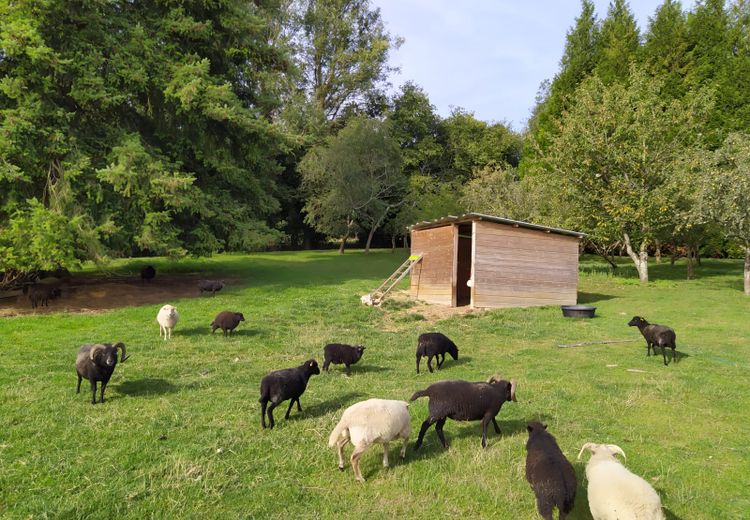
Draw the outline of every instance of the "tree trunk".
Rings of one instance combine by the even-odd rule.
[[[696,246],[695,253],[695,259],[697,266],[701,267],[701,258],[699,250],[699,246]]]
[[[352,220],[348,220],[345,235],[342,237],[341,242],[339,249],[339,254],[344,254],[345,246],[346,245],[346,241],[349,237],[352,228],[354,224],[353,218]]]
[[[670,261],[670,265],[673,267],[678,256],[678,254],[676,250],[671,254]]]
[[[657,264],[661,264],[662,261],[661,244],[660,240],[655,240],[655,259]]]
[[[396,236],[395,234],[391,236],[392,252],[392,253],[395,252],[396,244]]]
[[[408,235],[405,234],[403,237],[403,247],[406,249],[410,248],[409,247],[408,239]]]
[[[745,252],[744,275],[744,291],[745,295],[750,296],[750,243],[747,243],[745,247]]]
[[[377,228],[373,227],[370,232],[367,239],[364,254],[367,255],[369,254],[370,247],[372,239]]]
[[[694,279],[694,260],[695,256],[694,254],[694,250],[692,246],[687,246],[687,279],[690,280]]]
[[[629,236],[627,233],[623,233],[624,243],[628,255],[633,260],[639,275],[640,282],[644,284],[648,283],[648,254],[647,249],[648,243],[648,239],[643,239],[640,245],[639,251],[637,254],[632,248]]]

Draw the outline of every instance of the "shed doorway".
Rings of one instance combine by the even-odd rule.
[[[465,223],[456,226],[457,237],[455,283],[455,306],[465,306],[471,304],[471,288],[467,284],[471,277],[472,269],[472,223]]]

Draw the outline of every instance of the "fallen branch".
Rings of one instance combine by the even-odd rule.
[[[611,340],[591,342],[586,342],[571,344],[558,344],[557,347],[562,348],[568,348],[584,346],[596,345],[605,344],[620,343],[629,342],[642,341],[640,338],[638,339]]]

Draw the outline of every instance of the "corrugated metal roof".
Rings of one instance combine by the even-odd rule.
[[[448,216],[430,221],[425,221],[409,226],[408,230],[423,229],[456,223],[469,222],[476,220],[481,220],[531,229],[539,230],[552,233],[580,237],[586,236],[586,234],[579,232],[558,228],[551,227],[489,215],[477,213],[467,213],[461,216]]]

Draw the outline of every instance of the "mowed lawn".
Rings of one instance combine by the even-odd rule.
[[[595,320],[562,319],[559,307],[498,310],[453,316],[435,323],[397,302],[378,309],[360,305],[359,296],[373,289],[404,260],[406,252],[377,251],[367,257],[358,251],[339,256],[335,251],[222,255],[202,260],[154,261],[159,272],[196,272],[243,279],[216,295],[172,300],[182,316],[171,341],[160,340],[155,316],[160,305],[148,305],[92,314],[55,314],[0,319],[0,515],[4,518],[474,518],[537,519],[534,496],[524,476],[527,421],[542,419],[578,472],[579,486],[573,518],[589,518],[584,463],[574,461],[583,442],[617,443],[627,454],[626,466],[654,484],[671,519],[750,518],[750,299],[742,294],[742,261],[705,259],[696,280],[685,281],[685,264],[651,266],[652,283],[643,288],[626,262],[615,276],[597,259],[587,259],[581,266],[579,302],[598,306]],[[488,449],[480,448],[480,423],[446,422],[445,431],[451,448],[444,450],[431,428],[419,453],[409,448],[405,462],[398,458],[396,445],[391,446],[391,469],[381,467],[382,448],[375,445],[361,460],[365,484],[355,482],[350,467],[338,472],[335,450],[327,448],[328,436],[346,406],[370,397],[408,400],[413,392],[441,379],[485,380],[494,373],[518,380],[518,403],[506,403],[497,418],[503,435],[490,431]],[[258,399],[260,378],[271,370],[295,366],[314,356],[322,365],[322,348],[327,342],[362,343],[368,350],[347,378],[340,366],[313,378],[301,400],[303,411],[284,421],[286,403],[277,408],[275,430],[261,430]],[[76,396],[75,356],[81,343],[124,341],[131,358],[117,367],[102,405],[91,406],[87,382]],[[445,333],[459,345],[460,360],[447,359],[441,372],[415,374],[416,336],[433,329]],[[664,367],[661,355],[649,358],[637,329],[625,325],[634,314],[675,328],[680,362]],[[242,311],[247,319],[235,337],[210,336],[208,325],[218,310]],[[426,398],[410,404],[414,440],[427,411]],[[559,344],[623,339],[639,341],[558,349]],[[115,265],[117,272],[137,273],[147,260],[133,260]]]

